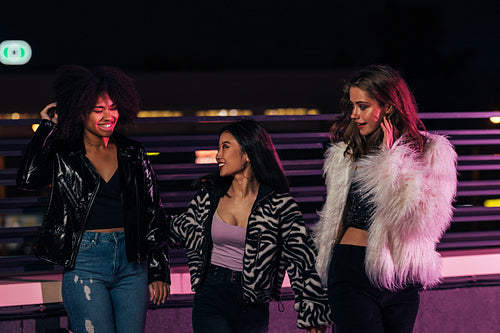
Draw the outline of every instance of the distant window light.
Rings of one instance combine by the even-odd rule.
[[[276,108],[274,109],[266,109],[264,113],[266,115],[272,116],[293,115],[315,115],[320,114],[319,110],[318,109],[298,108]]]
[[[40,114],[38,113],[24,113],[14,112],[12,113],[0,113],[0,119],[18,120],[21,119],[40,119]]]
[[[196,116],[249,116],[253,114],[254,113],[250,110],[246,109],[212,109],[208,110],[202,110],[196,111]]]
[[[39,124],[32,124],[32,128],[33,132],[36,132],[37,128],[38,130]]]
[[[183,112],[179,111],[165,110],[143,110],[138,113],[138,118],[151,118],[156,117],[154,118],[163,117],[181,117],[183,116]]]
[[[195,164],[215,164],[217,163],[216,158],[217,150],[197,150],[195,153],[196,158],[195,160]]]
[[[500,124],[500,116],[492,116],[494,117],[490,117],[490,121],[495,124]]]
[[[32,54],[31,46],[25,41],[21,40],[5,40],[0,43],[0,62],[5,65],[23,65],[29,62],[31,58]]]
[[[484,201],[484,207],[500,207],[500,199],[489,199]]]

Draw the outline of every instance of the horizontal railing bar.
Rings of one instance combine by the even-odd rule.
[[[500,180],[486,180],[484,181],[460,181],[458,184],[457,197],[469,196],[477,196],[500,195]],[[24,196],[22,197],[0,198],[0,207],[9,205],[8,209],[16,209],[21,205],[25,206],[34,205],[42,205],[46,204],[47,199],[39,196]],[[320,196],[324,195],[326,188],[323,184],[316,186],[296,186],[291,188],[291,194],[294,196]],[[157,175],[159,180],[194,180],[207,174],[205,173],[199,173],[197,174],[191,173],[189,174],[183,174]],[[161,192],[161,197],[163,198],[184,199],[183,193],[193,194],[194,189],[188,189],[184,191],[167,191]],[[299,175],[307,175],[322,176],[322,170],[309,170]],[[292,170],[286,173],[291,177],[300,173]],[[10,180],[11,185],[15,185],[15,180]],[[0,185],[3,183],[0,180]],[[14,208],[11,206],[18,206]]]
[[[499,161],[500,159],[500,152],[499,150],[499,154],[483,155],[462,155],[458,156],[458,160],[461,161]]]
[[[492,230],[490,231],[453,232],[445,233],[436,247],[439,249],[448,249],[455,247],[461,247],[465,244],[469,247],[481,247],[500,246],[500,231]],[[16,228],[0,228],[0,240],[9,238],[14,235],[21,240],[25,238],[32,238],[37,236],[39,231],[40,227],[18,227]],[[32,255],[21,255],[19,256],[0,257],[0,267],[5,268],[15,266],[22,266],[40,261]],[[185,249],[171,249],[171,256],[176,258],[178,260],[182,260],[185,253]]]
[[[146,123],[206,123],[229,122],[238,119],[248,118],[263,122],[284,121],[330,121],[341,115],[338,113],[330,113],[328,114],[304,115],[277,115],[273,116],[265,115],[239,116],[217,116],[213,117],[207,116],[193,116],[171,117],[153,117],[137,118],[137,124]],[[500,116],[500,112],[496,111],[467,111],[462,112],[420,112],[418,116],[422,119],[482,119]],[[0,119],[0,126],[17,125],[32,125],[40,122],[40,119],[19,119],[15,120],[7,119]]]
[[[450,141],[453,145],[457,146],[474,145],[495,145],[500,144],[500,139],[488,139],[458,140],[450,139]]]
[[[500,164],[482,165],[475,164],[473,165],[458,165],[457,168],[458,171],[470,171],[479,170],[500,170]]]

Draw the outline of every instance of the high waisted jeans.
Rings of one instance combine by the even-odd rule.
[[[382,290],[373,286],[366,275],[364,265],[366,248],[360,246],[337,244],[333,250],[332,260],[330,264],[328,279],[328,295],[329,303],[332,309],[336,332],[341,333],[389,333],[412,333],[418,310],[420,298],[419,293],[422,289],[420,285],[409,285],[404,289],[394,291]]]
[[[208,273],[202,285],[195,295],[192,316],[194,333],[260,333],[268,331],[269,315],[269,303],[247,303],[243,300],[243,296],[241,284],[241,272],[232,271],[226,268],[214,265],[210,265]]]
[[[85,231],[81,242],[74,269],[63,273],[62,292],[64,305],[68,314],[73,332],[98,333],[118,332],[139,333],[144,331],[145,321],[148,302],[147,273],[147,264],[128,263],[125,252],[125,237],[123,232],[107,233],[100,233]]]

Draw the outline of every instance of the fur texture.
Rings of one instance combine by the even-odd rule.
[[[319,213],[320,219],[314,229],[314,238],[318,251],[318,256],[316,266],[325,287],[333,247],[342,235],[344,210],[350,185],[353,179],[359,180],[366,192],[366,200],[371,200],[375,207],[370,226],[366,252],[365,267],[368,277],[376,287],[394,290],[400,288],[409,282],[420,283],[425,287],[432,287],[440,281],[441,271],[441,263],[440,256],[435,249],[436,244],[449,226],[453,213],[452,203],[455,197],[457,184],[456,165],[457,155],[449,141],[442,136],[424,133],[427,140],[423,153],[416,152],[401,138],[396,141],[390,150],[383,149],[355,162],[350,161],[350,156],[344,156],[346,145],[342,143],[331,146],[325,156],[324,173],[327,189],[327,198],[323,208]]]

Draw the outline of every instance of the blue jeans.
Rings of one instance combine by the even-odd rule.
[[[128,262],[125,250],[125,237],[124,232],[102,233],[85,231],[81,242],[74,269],[64,272],[62,282],[62,294],[64,305],[68,314],[73,332],[77,333],[124,332],[136,333],[144,331],[146,313],[148,304],[147,269],[146,263]]]
[[[243,300],[243,296],[241,284],[241,272],[237,272],[218,266],[210,265],[208,272],[202,285],[195,295],[192,313],[193,329],[195,333],[250,333],[248,332],[260,333],[268,331],[269,315],[269,303],[248,303]]]

